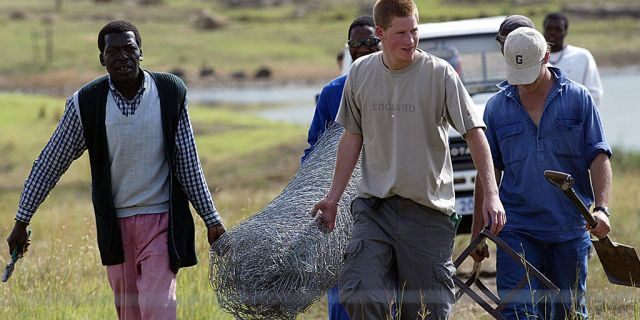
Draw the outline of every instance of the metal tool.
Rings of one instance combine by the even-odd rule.
[[[608,279],[610,283],[626,286],[640,287],[640,260],[634,248],[630,246],[613,242],[607,236],[601,239],[593,239],[591,240]],[[570,174],[551,170],[546,170],[544,173],[546,179],[552,184],[561,189],[579,210],[591,228],[597,226],[597,222],[580,198],[578,197],[573,188],[574,180]]]
[[[480,263],[474,263],[473,270],[469,278],[465,281],[456,275],[453,276],[453,281],[460,289],[455,294],[455,300],[460,299],[463,294],[466,294],[486,311],[495,319],[500,320],[507,320],[501,313],[504,309],[516,296],[518,291],[522,290],[523,287],[529,283],[530,279],[535,278],[540,282],[540,285],[553,294],[561,292],[554,284],[532,265],[521,255],[515,251],[505,242],[497,236],[492,234],[486,226],[477,237],[475,237],[453,263],[457,269],[478,245],[485,245],[486,239],[490,240],[495,243],[498,248],[505,252],[508,256],[519,264],[524,269],[525,275],[512,290],[508,292],[501,298],[482,283],[479,276],[480,270]],[[473,290],[471,285],[475,285],[479,289],[479,293]]]
[[[15,266],[19,258],[20,258],[18,254],[18,247],[16,246],[12,252],[11,254],[11,258],[10,262],[6,266],[2,276],[2,282],[7,282],[11,276],[15,268]],[[31,230],[28,230],[28,231],[27,240],[31,234]]]

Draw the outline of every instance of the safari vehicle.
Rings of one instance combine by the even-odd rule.
[[[484,111],[487,100],[498,91],[497,84],[506,79],[506,71],[499,46],[495,39],[500,25],[505,16],[421,24],[419,26],[419,48],[441,58],[448,61],[456,70],[475,104],[477,113],[482,115]],[[454,129],[450,129],[449,136],[449,143],[454,173],[454,184],[456,200],[455,211],[463,217],[457,233],[470,233],[473,210],[473,194],[476,172],[469,149],[464,139]],[[346,52],[343,71],[348,71],[348,67],[351,63],[349,54]]]

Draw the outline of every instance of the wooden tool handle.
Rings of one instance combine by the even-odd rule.
[[[597,225],[597,221],[596,220],[582,201],[577,195],[574,190],[575,189],[571,188],[567,190],[563,190],[563,191],[571,200],[574,203],[581,213],[586,220],[590,227],[593,228]]]

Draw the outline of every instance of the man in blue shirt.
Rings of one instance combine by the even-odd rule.
[[[499,236],[561,289],[561,294],[552,297],[546,296],[537,280],[532,278],[504,310],[502,315],[509,319],[526,319],[533,314],[541,319],[587,318],[587,313],[584,296],[586,290],[587,256],[591,243],[585,228],[586,222],[571,201],[545,180],[543,173],[548,169],[570,173],[575,179],[574,188],[582,200],[589,205],[594,204],[594,216],[598,224],[590,233],[599,238],[606,236],[610,230],[607,207],[611,184],[610,148],[605,139],[597,108],[587,89],[581,85],[566,78],[560,69],[547,66],[550,51],[544,38],[536,29],[521,27],[508,34],[504,48],[504,56],[507,67],[507,81],[500,84],[501,91],[488,101],[484,116],[487,127],[486,135],[490,145],[496,172],[496,179],[500,184],[500,197],[507,214],[507,222]],[[499,295],[504,298],[505,294],[516,287],[525,274],[521,264],[513,260],[500,249],[497,254],[497,284]],[[484,226],[482,212],[474,212],[473,235],[477,235]],[[479,249],[472,255],[477,262],[488,256],[486,249]],[[476,193],[482,195],[482,184],[476,184]],[[479,196],[476,201],[483,201]]]
[[[339,108],[347,75],[343,75],[333,80],[324,86],[318,99],[313,119],[308,134],[308,139],[309,147],[305,149],[304,154],[301,159],[301,163],[304,162],[309,153],[313,150],[314,146],[318,139],[329,125],[333,123]],[[348,40],[349,52],[353,62],[359,58],[380,50],[380,40],[375,35],[375,24],[372,16],[362,16],[355,19],[351,24],[348,31]],[[338,288],[337,286],[330,289],[328,293],[328,311],[330,320],[348,320],[349,318],[344,308],[339,301]]]
[[[314,115],[308,134],[308,139],[309,147],[305,149],[301,162],[304,162],[306,158],[313,148],[319,137],[329,125],[333,123],[338,111],[347,75],[345,74],[333,80],[324,86],[318,98]],[[348,31],[348,40],[349,52],[353,62],[359,58],[380,50],[380,41],[375,35],[375,24],[371,16],[362,16],[355,19],[351,24]]]

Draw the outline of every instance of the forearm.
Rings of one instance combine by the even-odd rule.
[[[609,203],[609,197],[611,189],[612,177],[612,170],[608,156],[604,153],[601,153],[595,157],[590,166],[591,179],[594,195],[594,205],[600,207],[607,207]]]
[[[480,233],[485,224],[483,212],[484,196],[484,188],[481,181],[476,174],[474,193],[474,207],[472,227],[472,235],[476,235]],[[494,179],[499,187],[502,175],[502,171],[494,168]]]
[[[330,190],[329,191],[326,197],[331,201],[338,202],[347,186],[360,155],[363,141],[361,135],[355,134],[345,130],[340,140],[337,153],[337,157],[335,171]]]
[[[177,178],[184,192],[198,214],[202,219],[207,227],[221,223],[221,219],[213,202],[212,197],[210,192],[201,167],[199,162],[195,171],[190,171],[190,169],[185,169],[186,165],[178,163],[178,170]]]
[[[484,199],[483,194],[484,192],[482,184],[478,176],[476,174],[474,193],[474,209],[473,214],[472,227],[471,231],[473,236],[474,236],[480,233],[485,224],[482,210],[483,208],[483,201]]]
[[[498,191],[494,168],[489,146],[483,131],[479,128],[475,128],[470,130],[465,134],[465,138],[470,149],[473,161],[477,171],[477,176],[476,181],[479,180],[482,184],[482,188],[483,194],[478,196],[498,196]]]

